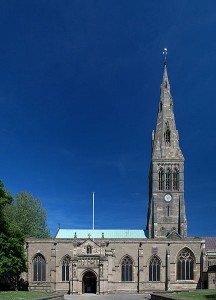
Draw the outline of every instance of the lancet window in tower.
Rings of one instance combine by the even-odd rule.
[[[179,190],[179,170],[176,168],[175,167],[173,174],[173,190]]]
[[[166,183],[165,184],[166,190],[170,190],[171,188],[171,170],[169,169],[167,169],[165,176],[165,181]]]
[[[194,257],[192,253],[188,248],[184,248],[180,253],[178,257],[177,266],[177,280],[193,280],[194,278]]]
[[[158,175],[159,175],[158,185],[158,189],[161,190],[163,190],[164,184],[164,172],[163,168],[160,168]]]

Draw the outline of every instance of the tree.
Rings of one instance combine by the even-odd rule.
[[[46,218],[46,211],[42,207],[40,199],[36,199],[29,193],[25,192],[21,192],[16,195],[16,200],[11,202],[11,204],[6,205],[4,210],[7,221],[18,227],[25,238],[29,237],[42,238],[50,238],[50,233],[47,225]]]
[[[1,286],[3,281],[3,283],[12,284],[16,287],[17,279],[21,272],[26,271],[26,261],[24,249],[24,237],[21,232],[17,226],[13,224],[8,222],[7,218],[5,217],[4,210],[6,206],[11,205],[13,199],[10,193],[4,189],[4,185],[2,181],[0,181],[0,274]]]

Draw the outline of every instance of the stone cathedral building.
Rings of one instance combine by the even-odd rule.
[[[92,230],[59,229],[53,239],[27,239],[26,244],[26,252],[28,260],[28,271],[25,275],[29,283],[29,290],[43,290],[77,294],[88,293],[131,292],[142,292],[156,290],[177,290],[202,288],[206,286],[208,278],[207,261],[212,261],[216,265],[216,249],[209,251],[205,247],[205,238],[187,238],[187,222],[185,210],[184,189],[184,158],[179,143],[179,136],[174,117],[173,100],[171,95],[166,63],[164,63],[164,71],[161,85],[156,128],[152,135],[152,155],[149,179],[149,196],[148,213],[146,230],[95,230],[93,239],[91,238]]]

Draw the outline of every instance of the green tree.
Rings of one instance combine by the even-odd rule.
[[[13,199],[11,195],[8,191],[4,189],[4,185],[2,181],[0,181],[0,274],[1,286],[3,281],[3,283],[12,284],[16,287],[17,279],[21,272],[26,271],[26,260],[24,250],[24,237],[21,232],[17,226],[13,224],[8,222],[6,216],[5,218],[4,210],[6,206],[11,205]]]
[[[50,238],[50,233],[47,225],[46,218],[47,215],[45,210],[42,207],[40,199],[36,199],[29,193],[25,192],[21,192],[17,194],[15,201],[12,201],[11,204],[6,205],[4,210],[7,221],[16,226],[20,229],[25,238],[29,237],[42,238]]]

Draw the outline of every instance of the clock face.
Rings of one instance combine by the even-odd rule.
[[[170,202],[172,200],[172,196],[170,194],[166,194],[164,198],[165,201]]]

